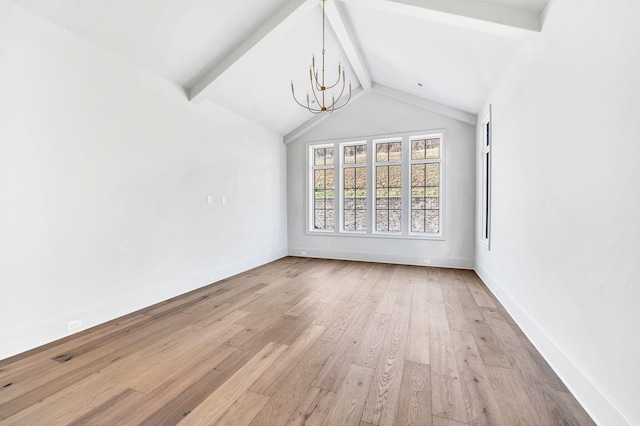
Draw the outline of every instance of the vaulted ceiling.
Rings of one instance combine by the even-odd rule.
[[[187,98],[193,102],[211,101],[259,123],[290,140],[324,119],[325,115],[314,116],[294,103],[289,82],[294,82],[297,91],[303,98],[309,84],[309,68],[312,54],[320,56],[322,7],[319,0],[55,0],[11,0],[16,4],[157,74],[184,88]],[[338,63],[343,63],[355,97],[364,92],[374,91],[471,122],[520,47],[539,33],[546,0],[326,0],[327,24],[327,76],[336,76]]]

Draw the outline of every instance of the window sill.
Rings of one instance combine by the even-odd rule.
[[[422,235],[408,234],[390,234],[376,233],[354,232],[317,231],[307,231],[306,234],[310,236],[320,236],[343,237],[357,237],[366,238],[389,239],[414,240],[421,240],[444,241],[447,239],[443,235],[439,234]]]

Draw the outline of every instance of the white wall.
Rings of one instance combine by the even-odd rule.
[[[640,103],[640,3],[636,0],[605,2],[598,0],[551,0],[541,36],[523,49],[487,102],[493,104],[493,211],[491,252],[477,246],[477,271],[503,302],[534,343],[597,422],[603,425],[640,424],[640,310],[637,305],[640,300]]]
[[[332,116],[289,145],[287,150],[288,166],[288,232],[289,254],[299,256],[303,250],[307,256],[414,264],[422,265],[424,259],[430,259],[432,265],[452,267],[473,268],[474,259],[474,181],[475,177],[474,152],[474,126],[397,101],[375,93],[368,93],[361,96],[338,114]],[[446,129],[445,196],[444,241],[375,238],[367,237],[312,235],[307,234],[305,208],[306,142],[316,141],[440,129]]]
[[[213,104],[196,106],[187,101],[180,88],[6,2],[0,2],[0,359],[67,335],[66,322],[80,317],[85,328],[207,284],[213,274],[217,280],[286,255],[286,150],[280,137]],[[213,204],[207,204],[207,195],[213,195]]]

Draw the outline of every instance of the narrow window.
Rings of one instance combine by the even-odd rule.
[[[491,200],[491,122],[491,112],[482,125],[482,165],[483,169],[482,176],[482,202],[481,209],[482,231],[482,241],[489,245],[490,236]]]
[[[343,230],[348,231],[367,231],[367,146],[365,141],[364,143],[342,145],[343,153]]]
[[[441,185],[441,138],[411,139],[411,233],[434,234],[440,233],[441,227],[440,193]]]
[[[313,205],[313,230],[333,230],[335,227],[335,207],[334,154],[334,147],[312,147],[313,169],[313,186],[314,190]]]
[[[376,160],[375,172],[376,188],[375,216],[377,232],[392,232],[399,233],[402,229],[401,225],[402,217],[402,140],[389,142],[375,142]]]

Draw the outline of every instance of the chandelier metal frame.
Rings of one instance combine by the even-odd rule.
[[[351,82],[349,82],[349,94],[345,101],[341,103],[346,87],[346,74],[344,69],[338,63],[338,77],[335,83],[327,86],[325,82],[325,4],[326,0],[320,0],[322,4],[322,66],[320,74],[315,67],[315,56],[312,54],[312,61],[309,73],[311,92],[317,106],[312,106],[309,91],[306,95],[306,105],[298,100],[295,94],[293,80],[291,84],[292,95],[297,104],[314,114],[331,113],[346,106],[350,100],[352,93]],[[337,87],[341,82],[341,87],[340,92],[337,98],[332,93],[330,105],[326,103],[326,92]]]

